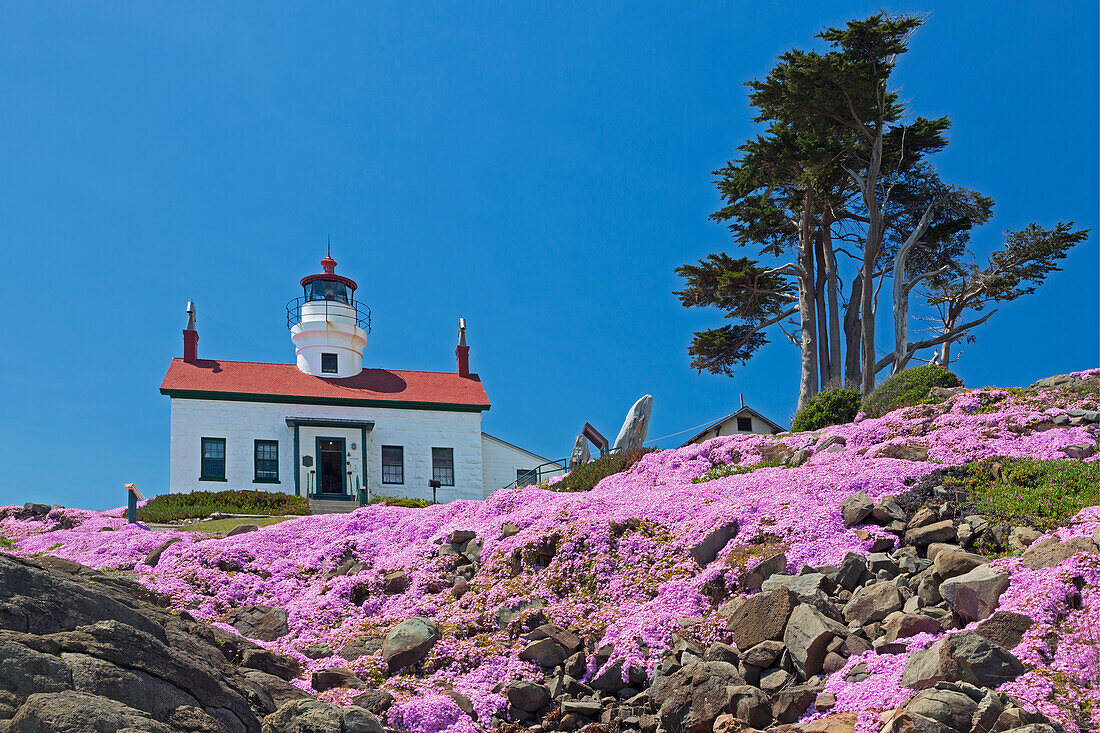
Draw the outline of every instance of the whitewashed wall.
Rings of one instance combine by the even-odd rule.
[[[743,416],[751,418],[752,426],[751,432],[738,430],[736,415],[725,422],[714,428],[709,429],[698,437],[694,439],[694,443],[700,444],[710,439],[721,436],[727,436],[752,433],[759,434],[772,434],[773,429],[769,424],[750,414]]]
[[[442,488],[437,492],[440,503],[456,499],[481,499],[485,495],[482,458],[481,413],[380,408],[285,404],[172,398],[171,407],[170,491],[257,489],[294,493],[294,455],[293,430],[284,422],[288,416],[300,417],[375,421],[375,428],[368,435],[365,475],[372,496],[378,495],[430,499],[431,447],[454,448],[455,486]],[[201,437],[226,438],[226,482],[199,481]],[[280,484],[254,483],[254,439],[279,440]],[[381,445],[404,446],[405,482],[400,485],[381,483]],[[320,434],[347,438],[348,444],[361,442],[359,429],[315,428],[301,429],[300,455],[312,455],[315,449],[313,436]],[[306,493],[305,468],[300,489]]]
[[[519,469],[530,470],[549,460],[526,451],[487,434],[483,433],[482,449],[485,496],[515,481]]]

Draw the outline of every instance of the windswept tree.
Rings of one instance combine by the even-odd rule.
[[[677,268],[686,286],[676,293],[686,307],[713,306],[725,311],[732,324],[697,333],[689,349],[694,368],[729,375],[768,342],[768,332],[779,330],[801,353],[800,407],[822,387],[847,385],[869,392],[882,369],[902,370],[919,350],[964,339],[985,318],[965,323],[960,315],[993,297],[987,288],[978,296],[967,296],[980,269],[965,263],[972,230],[990,220],[993,202],[985,195],[941,181],[929,158],[947,146],[948,118],[927,119],[913,114],[889,82],[894,69],[922,18],[880,14],[820,33],[829,51],[793,50],[782,55],[766,78],[748,82],[749,100],[764,131],[738,148],[738,157],[714,173],[723,206],[710,217],[728,226],[735,247],[753,250],[752,257],[713,254],[696,264]],[[909,340],[910,295],[920,288],[942,290],[927,302],[942,308],[948,322],[932,339]],[[885,352],[878,347],[876,317],[881,295],[893,315],[893,347]],[[1067,231],[1062,234],[1068,248],[1086,235]]]

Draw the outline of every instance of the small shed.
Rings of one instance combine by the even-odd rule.
[[[716,437],[750,433],[763,434],[775,434],[786,432],[786,428],[772,421],[749,407],[743,407],[710,425],[684,443],[681,447],[693,444],[699,444]]]

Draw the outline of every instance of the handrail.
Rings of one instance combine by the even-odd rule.
[[[566,475],[570,472],[569,463],[570,457],[566,457],[561,459],[550,460],[543,463],[528,471],[524,474],[524,478],[534,475],[536,479],[535,483],[541,483],[543,475],[549,475],[557,472],[553,469],[545,471],[541,469],[545,466],[555,466],[556,470],[560,470],[562,476]],[[505,485],[501,489],[515,488],[519,488],[519,479],[515,480]],[[622,447],[609,449],[605,455],[609,455],[622,452]]]
[[[353,300],[347,303],[335,300],[319,299],[309,300],[301,296],[288,302],[286,306],[287,316],[287,328],[291,329],[302,322],[301,312],[303,306],[324,304],[326,321],[329,316],[329,304],[332,304],[333,314],[347,318],[351,317],[349,309],[355,313],[355,325],[369,334],[371,329],[371,313],[369,307],[357,300]]]

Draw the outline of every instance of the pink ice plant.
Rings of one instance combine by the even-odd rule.
[[[498,491],[483,501],[460,501],[418,509],[373,505],[348,514],[302,517],[222,540],[184,532],[153,532],[100,513],[56,509],[44,520],[15,520],[16,508],[0,511],[0,531],[24,555],[47,552],[95,567],[133,570],[145,585],[171,595],[173,606],[208,622],[221,623],[229,609],[248,604],[271,604],[288,610],[290,634],[263,646],[298,659],[305,671],[295,683],[308,691],[311,672],[340,664],[397,697],[389,722],[419,733],[481,731],[507,707],[500,685],[514,679],[542,680],[543,670],[520,659],[519,621],[499,629],[497,613],[534,602],[548,620],[571,628],[610,653],[605,665],[622,662],[624,679],[634,670],[652,671],[685,618],[710,616],[715,604],[706,591],[720,586],[737,593],[742,555],[756,540],[784,546],[790,569],[839,563],[848,551],[866,552],[869,544],[844,527],[837,507],[849,495],[862,489],[874,499],[902,492],[937,466],[996,456],[1064,457],[1064,448],[1097,439],[1087,426],[1034,431],[1030,428],[1071,407],[1096,406],[1068,393],[1025,394],[988,389],[962,393],[939,404],[913,407],[808,434],[730,436],[647,455],[629,471],[609,477],[588,493],[564,493],[531,486]],[[1095,638],[1100,622],[1100,575],[1094,560],[1073,559],[1056,567],[1033,572],[1008,559],[996,563],[1013,577],[1003,605],[1027,610],[1039,624],[1016,650],[1035,669],[1005,689],[1047,712],[1074,695],[1100,704]],[[829,678],[826,689],[837,694],[837,711],[858,712],[860,730],[872,730],[880,712],[892,708],[912,694],[899,685],[907,656],[868,653]],[[388,677],[379,652],[348,662],[337,656],[312,661],[300,652],[311,643],[326,642],[336,650],[362,634],[383,635],[397,623],[417,615],[438,621],[444,636],[421,664]],[[766,467],[699,483],[693,481],[716,466],[735,463],[748,468],[762,462],[762,449],[781,443],[793,450],[834,434],[845,441],[793,469]],[[473,530],[482,541],[481,566],[461,599],[450,591],[456,560],[437,551],[453,530]],[[706,568],[698,567],[688,551],[711,531],[735,521],[739,533]],[[896,443],[927,446],[926,462],[883,457],[879,452]],[[408,573],[407,590],[386,595],[383,575],[398,568]],[[1100,511],[1085,511],[1067,532],[1088,533],[1100,522]],[[145,555],[173,535],[182,539],[166,549],[155,568],[144,564]],[[350,556],[366,568],[352,577],[329,572]],[[847,670],[865,663],[873,674],[860,684],[843,681]],[[468,697],[477,715],[475,722],[456,705],[449,691]],[[910,653],[936,641],[930,635],[909,640]],[[345,704],[354,693],[335,690],[321,696]],[[715,624],[701,623],[698,632],[711,639],[721,635]],[[1053,634],[1061,641],[1051,657],[1040,642]],[[1065,596],[1082,584],[1080,608]],[[517,535],[501,537],[504,522],[520,527]],[[1060,714],[1068,729],[1076,729],[1071,715]],[[598,674],[602,665],[592,661],[588,674]]]

